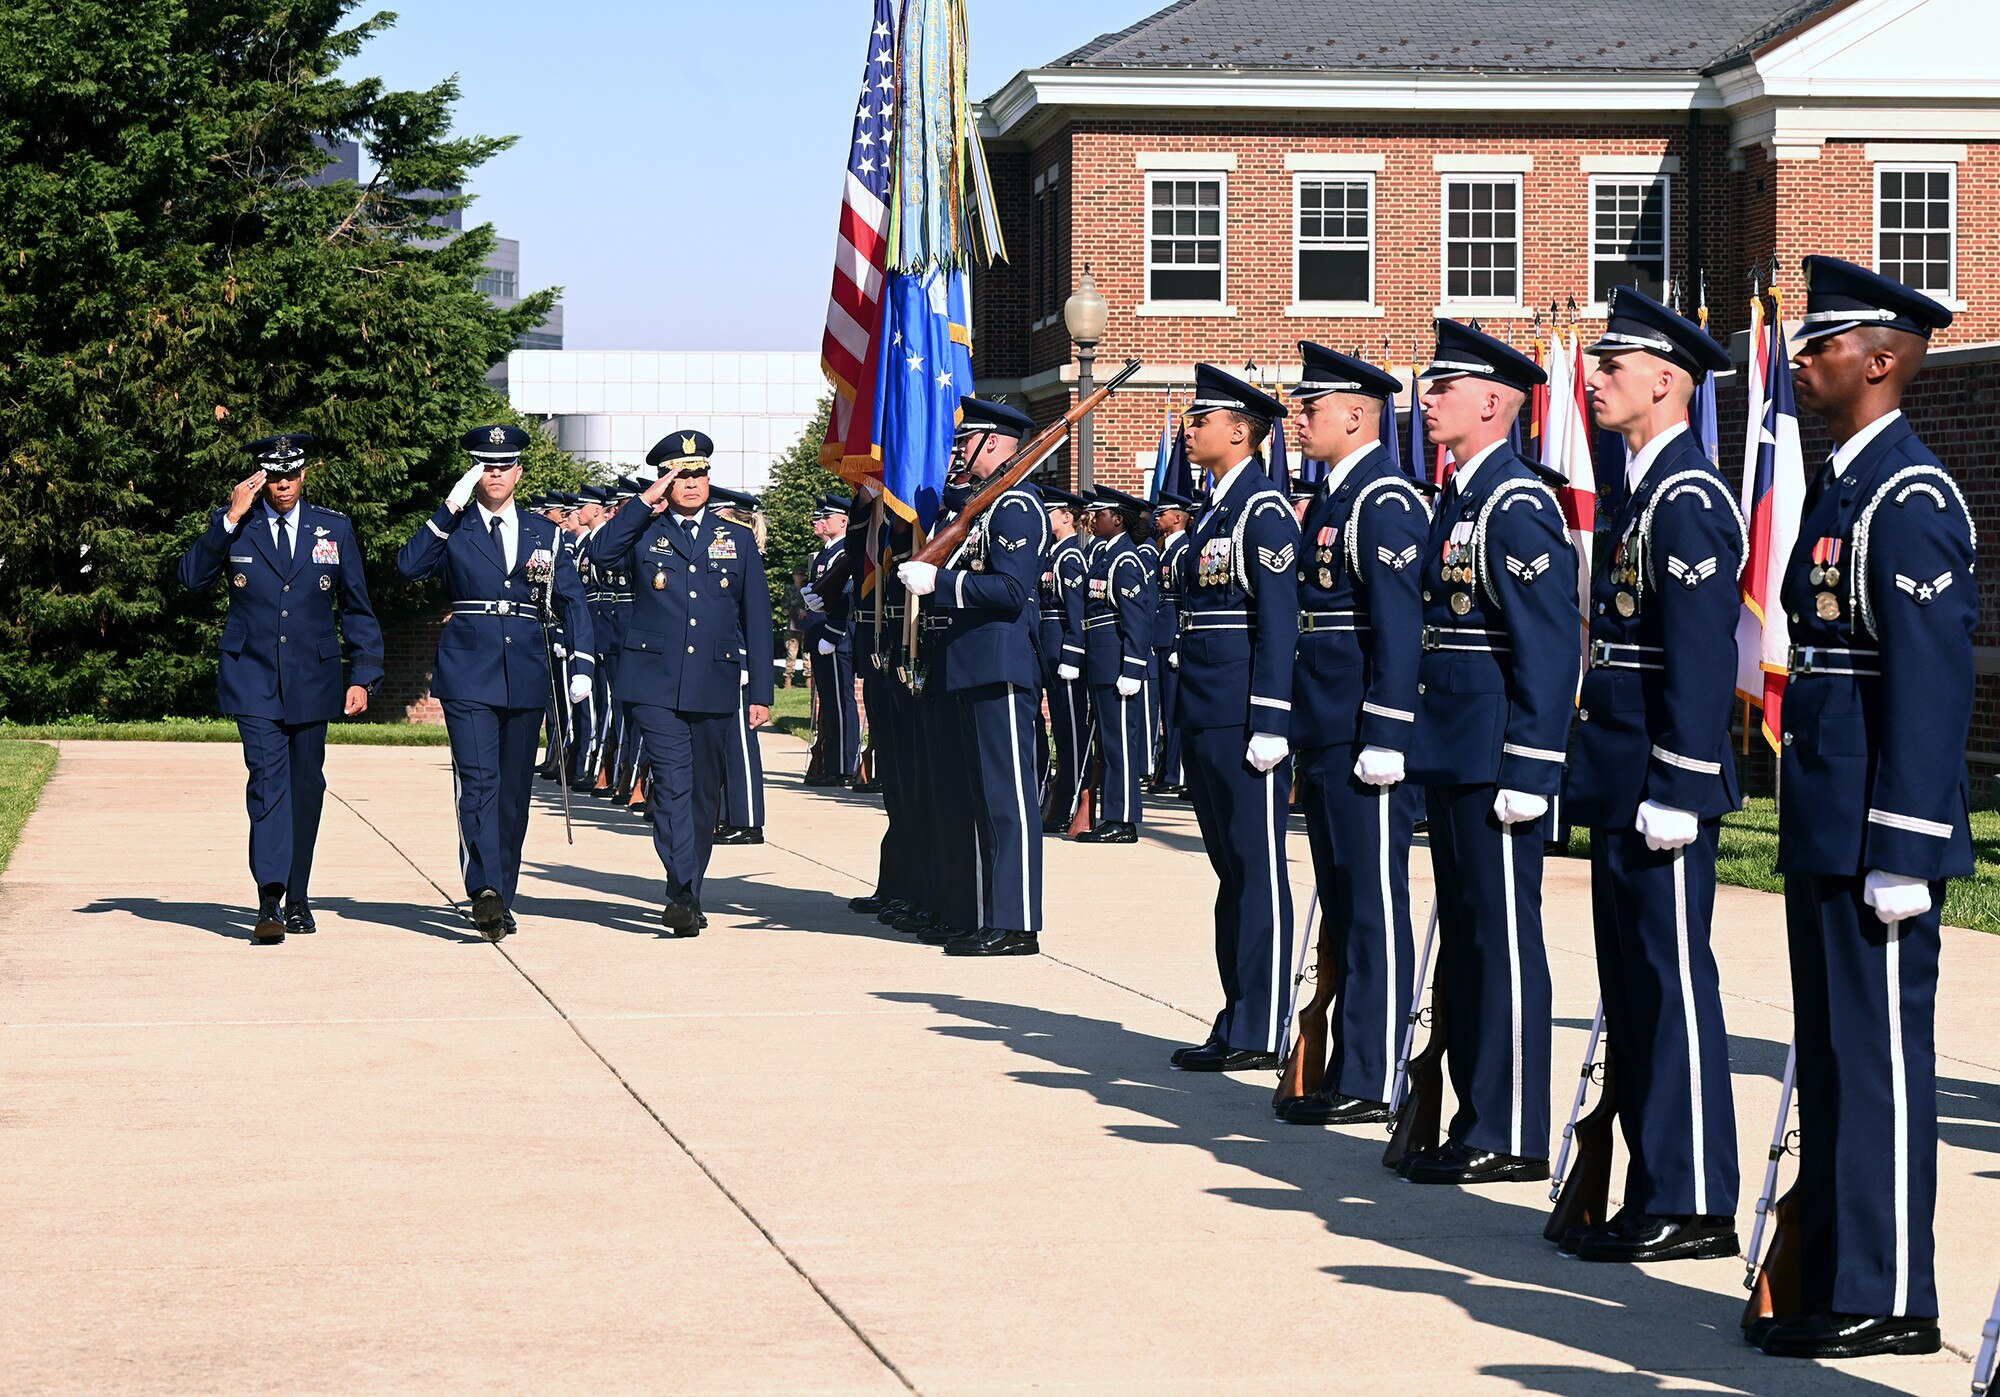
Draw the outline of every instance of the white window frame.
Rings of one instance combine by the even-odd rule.
[[[1030,215],[1031,281],[1029,292],[1031,312],[1041,293],[1041,269],[1032,265],[1032,252],[1042,251],[1044,210],[1041,197],[1046,193],[1052,201],[1057,198],[1061,180],[1061,166],[1060,161],[1034,177],[1031,187]],[[1061,298],[1059,294],[1056,308],[1048,314],[1039,318],[1031,318],[1031,332],[1039,331],[1062,322]],[[1046,254],[1052,264],[1059,239],[1055,230],[1051,230],[1047,238],[1049,244]],[[1059,230],[1060,212],[1058,204],[1056,224]],[[1060,276],[1056,288],[1060,292]]]
[[[1451,314],[1463,311],[1490,317],[1496,314],[1524,317],[1528,314],[1524,302],[1526,273],[1525,258],[1525,183],[1522,173],[1502,169],[1486,171],[1454,170],[1441,174],[1439,186],[1439,314]],[[1516,294],[1511,297],[1475,298],[1453,298],[1450,293],[1449,236],[1450,215],[1449,190],[1453,183],[1513,184],[1516,194]]]
[[[1871,164],[1871,268],[1884,275],[1881,269],[1882,208],[1881,175],[1888,173],[1946,174],[1947,178],[1950,217],[1948,232],[1950,248],[1948,266],[1950,284],[1946,292],[1931,290],[1924,292],[1956,311],[1965,309],[1958,296],[1959,238],[1961,203],[1959,198],[1958,165],[1951,161],[1878,160]]]
[[[1285,313],[1288,317],[1381,318],[1387,313],[1378,301],[1377,233],[1378,223],[1377,182],[1375,173],[1367,170],[1328,169],[1295,170],[1293,188],[1291,267],[1294,293]],[[1368,231],[1366,246],[1368,262],[1368,284],[1366,298],[1358,301],[1307,301],[1302,296],[1300,270],[1301,255],[1306,249],[1302,241],[1303,185],[1307,183],[1360,183],[1366,187]]]
[[[1137,316],[1198,317],[1235,317],[1238,310],[1228,303],[1229,275],[1229,170],[1218,164],[1201,168],[1181,168],[1177,162],[1172,166],[1143,169],[1140,176],[1143,182],[1141,202],[1142,272],[1147,300],[1133,309]],[[1151,202],[1151,184],[1157,180],[1170,182],[1215,180],[1218,184],[1219,236],[1218,296],[1213,300],[1151,300],[1154,265],[1151,256],[1153,206]],[[1163,270],[1171,270],[1176,264],[1171,264]]]
[[[1643,171],[1596,173],[1589,177],[1585,219],[1584,242],[1586,252],[1585,289],[1595,291],[1595,268],[1600,259],[1596,236],[1596,199],[1599,186],[1656,184],[1662,187],[1662,286],[1670,285],[1673,278],[1671,230],[1673,172],[1665,169]],[[1580,312],[1587,317],[1602,318],[1608,314],[1607,302],[1594,300]]]

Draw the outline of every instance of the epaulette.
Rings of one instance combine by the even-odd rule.
[[[344,520],[349,517],[343,512],[308,501],[307,508],[316,513]]]
[[[1559,490],[1570,487],[1571,481],[1559,471],[1535,461],[1522,457],[1521,462],[1539,479],[1553,489]]]

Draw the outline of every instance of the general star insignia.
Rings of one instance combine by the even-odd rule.
[[[1929,605],[1937,595],[1951,586],[1954,579],[1949,569],[1926,582],[1898,573],[1893,577],[1897,589],[1912,597],[1919,605]]]
[[[1548,571],[1551,565],[1551,555],[1545,552],[1529,562],[1523,562],[1511,557],[1505,559],[1506,570],[1524,585],[1533,583],[1539,576]]]
[[[1717,559],[1712,556],[1697,563],[1689,564],[1669,554],[1667,565],[1670,576],[1691,590],[1703,582],[1717,573]]]

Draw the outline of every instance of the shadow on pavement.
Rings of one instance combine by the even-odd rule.
[[[1289,1127],[1272,1120],[1269,1074],[1245,1078],[1177,1073],[1165,1061],[1175,1044],[1104,1020],[940,993],[881,992],[884,1001],[925,1005],[962,1023],[934,1031],[1004,1045],[1055,1070],[1018,1070],[1016,1081],[1053,1090],[1086,1091],[1120,1117],[1137,1116],[1106,1128],[1120,1139],[1204,1151],[1220,1163],[1264,1176],[1270,1186],[1218,1188],[1215,1193],[1249,1207],[1310,1214],[1330,1233],[1369,1240],[1422,1258],[1430,1267],[1328,1266],[1323,1271],[1336,1282],[1445,1299],[1478,1323],[1504,1332],[1528,1334],[1602,1359],[1600,1366],[1495,1364],[1479,1371],[1531,1390],[1559,1394],[1655,1391],[1661,1384],[1650,1373],[1694,1374],[1745,1393],[1806,1392],[1842,1397],[1893,1390],[1849,1370],[1766,1358],[1742,1344],[1736,1300],[1631,1267],[1594,1265],[1563,1256],[1540,1238],[1547,1207],[1546,1185],[1511,1186],[1505,1199],[1449,1188],[1423,1188],[1401,1181],[1380,1165],[1386,1135],[1380,1126],[1345,1133]],[[1301,1295],[1300,1313],[1312,1313],[1313,1297]]]

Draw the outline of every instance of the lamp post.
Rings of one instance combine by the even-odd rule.
[[[1096,346],[1103,336],[1108,318],[1108,303],[1097,290],[1087,262],[1075,292],[1065,301],[1064,320],[1067,331],[1077,348],[1079,362],[1078,399],[1087,398],[1094,390],[1093,374]],[[1093,486],[1093,414],[1086,414],[1078,424],[1076,488],[1084,492]]]

